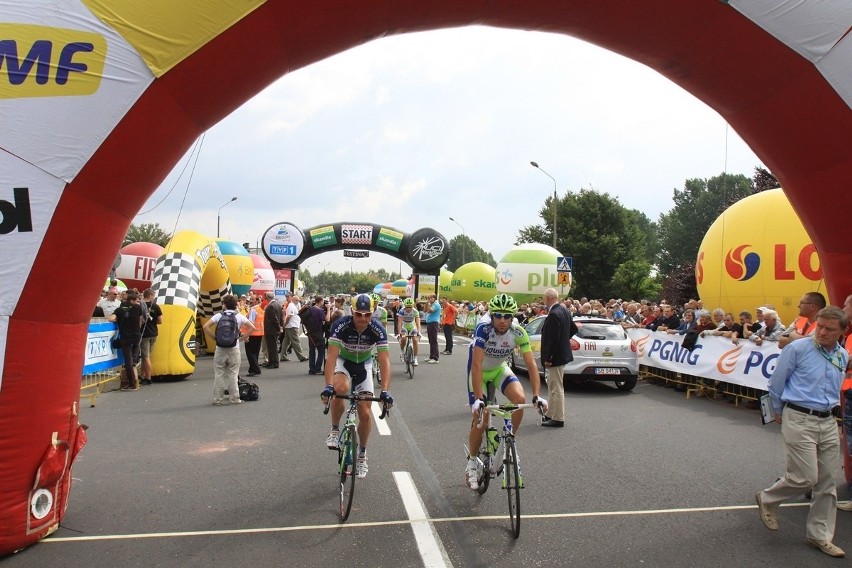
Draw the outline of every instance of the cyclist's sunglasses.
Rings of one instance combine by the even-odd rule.
[[[491,317],[497,319],[510,319],[514,317],[514,314],[510,313],[505,313],[495,312],[491,314]]]
[[[362,317],[372,317],[372,312],[367,312],[353,311],[353,314]]]

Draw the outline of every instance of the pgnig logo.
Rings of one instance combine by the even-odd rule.
[[[728,275],[735,280],[742,281],[746,281],[755,276],[759,269],[761,261],[760,256],[754,252],[749,252],[743,256],[743,251],[752,245],[746,244],[729,250],[725,258],[725,269]]]

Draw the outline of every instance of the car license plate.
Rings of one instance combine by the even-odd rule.
[[[621,375],[621,370],[616,368],[596,368],[594,373],[601,375]]]

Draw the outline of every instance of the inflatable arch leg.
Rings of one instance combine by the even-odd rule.
[[[157,301],[163,312],[163,323],[160,327],[158,338],[151,353],[152,375],[158,377],[184,378],[194,373],[197,341],[196,318],[200,319],[202,324],[222,309],[221,297],[232,292],[232,287],[227,264],[217,241],[192,231],[184,231],[175,234],[163,254],[158,258],[154,274],[152,287],[156,292]],[[243,250],[248,266],[247,270],[252,270],[250,256]],[[214,342],[208,338],[207,344],[212,353]],[[253,276],[249,272],[248,281]]]

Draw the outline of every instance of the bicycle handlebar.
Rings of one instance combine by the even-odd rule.
[[[328,414],[330,407],[331,401],[333,398],[337,398],[359,402],[378,402],[382,403],[382,411],[379,417],[381,419],[385,419],[388,414],[390,409],[385,401],[377,397],[360,394],[349,394],[343,395],[335,393],[332,393],[325,404],[323,414]]]
[[[538,412],[543,415],[543,414],[540,404],[526,403],[521,404],[509,403],[505,403],[503,404],[493,404],[480,407],[477,427],[481,429],[483,426],[485,411],[487,410],[492,414],[506,418],[514,412],[518,410],[530,408],[537,408]]]

